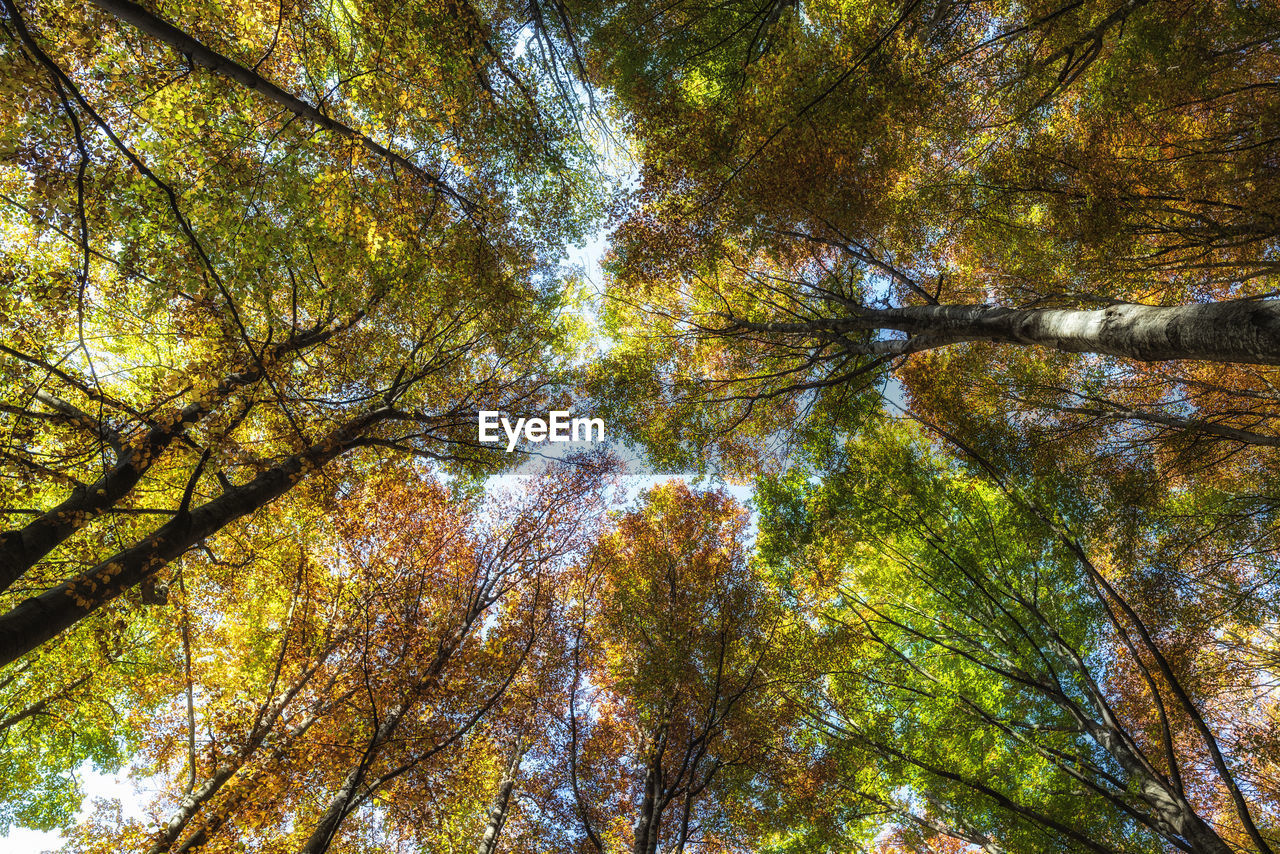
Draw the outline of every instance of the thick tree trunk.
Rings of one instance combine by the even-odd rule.
[[[1102,707],[1095,701],[1095,710],[1102,721],[1095,720],[1069,709],[1095,742],[1114,758],[1131,778],[1131,787],[1150,807],[1157,831],[1172,841],[1178,839],[1184,840],[1204,854],[1231,854],[1232,850],[1196,812],[1191,803],[1164,778],[1141,756],[1136,753],[1132,741],[1111,714],[1109,708]]]
[[[903,323],[895,327],[911,333],[960,340],[985,339],[1004,343],[1033,344],[1069,352],[1099,353],[1149,362],[1182,359],[1259,364],[1280,364],[1280,301],[1247,300],[1167,307],[1125,304],[1094,310],[1025,310],[982,307],[923,306],[903,309]]]
[[[46,642],[154,573],[195,545],[232,522],[272,502],[303,478],[308,471],[319,468],[352,447],[352,441],[379,418],[376,412],[348,424],[319,443],[187,513],[180,513],[140,542],[74,578],[64,582],[38,596],[25,600],[0,617],[0,668]]]
[[[155,461],[186,428],[208,412],[209,408],[203,401],[184,408],[174,423],[155,427],[136,443],[130,443],[123,448],[114,466],[96,481],[85,488],[76,490],[62,502],[21,528],[0,534],[0,591],[7,589],[41,559],[96,517],[110,509],[130,492]]]
[[[335,327],[317,327],[263,352],[257,359],[226,375],[211,389],[177,412],[176,416],[157,423],[141,437],[118,448],[115,465],[86,488],[76,490],[56,506],[40,515],[23,527],[0,534],[0,591],[6,590],[28,570],[76,532],[127,496],[168,447],[190,426],[199,422],[234,391],[257,382],[265,376],[265,368],[284,357],[325,341],[350,323]],[[106,424],[94,424],[100,432],[106,429]]]
[[[477,854],[495,854],[502,829],[505,823],[518,772],[527,744],[523,736],[518,736],[506,769],[489,811],[486,827],[477,849]]]
[[[669,708],[662,720],[660,733],[648,758],[645,777],[642,788],[642,798],[634,831],[633,854],[655,854],[658,846],[660,829],[660,821],[666,802],[663,781],[663,759],[666,749],[670,716]]]
[[[1119,304],[1096,310],[1054,309],[1019,309],[974,305],[928,305],[886,309],[857,309],[849,316],[794,323],[755,323],[732,320],[719,332],[762,332],[807,337],[828,343],[858,331],[893,330],[907,333],[907,340],[847,341],[848,349],[875,355],[903,355],[963,342],[978,341],[1041,346],[1066,352],[1104,354],[1141,361],[1195,360],[1269,365],[1280,364],[1280,300],[1241,300],[1176,306]]]
[[[655,806],[656,808],[658,783],[656,770],[651,763],[647,771],[643,786],[643,795],[634,831],[633,854],[651,854],[656,849],[658,828],[656,826]]]

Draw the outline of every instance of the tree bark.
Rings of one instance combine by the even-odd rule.
[[[366,750],[360,761],[348,772],[313,831],[300,850],[300,854],[324,854],[329,848],[342,822],[353,808],[371,763],[380,750],[393,736],[411,701],[406,699],[390,711],[374,733]]]
[[[658,846],[659,824],[666,801],[663,782],[663,760],[666,750],[671,711],[669,708],[661,721],[659,734],[648,757],[642,791],[642,799],[634,831],[633,854],[655,854]]]
[[[309,681],[311,673],[307,675],[291,688],[271,710],[269,714],[260,720],[241,749],[227,762],[216,768],[211,776],[202,784],[187,794],[154,843],[146,854],[166,854],[202,807],[217,795],[231,778],[239,772],[258,749],[278,721],[289,703]],[[320,718],[323,709],[317,706],[298,724],[287,731],[272,753],[275,758],[284,756],[288,747],[304,735]]]
[[[469,213],[477,207],[443,181],[440,177],[378,143],[356,129],[327,115],[315,106],[288,92],[250,69],[215,51],[177,27],[130,0],[90,0],[93,5],[165,44],[187,58],[194,64],[206,67],[242,86],[256,92],[300,117],[328,130],[355,141],[371,152],[425,180],[428,184],[451,198]]]
[[[477,849],[477,854],[495,854],[502,829],[505,823],[518,772],[529,742],[521,734],[516,740],[512,753],[489,812],[485,830]]]
[[[1188,433],[1196,433],[1233,441],[1242,444],[1271,447],[1280,447],[1280,437],[1267,435],[1254,431],[1203,419],[1178,417],[1153,411],[1136,409],[1118,402],[1099,399],[1099,406],[1073,406],[1050,404],[1045,407],[1057,412],[1081,415],[1109,421],[1131,421]]]
[[[251,480],[190,511],[177,513],[174,518],[138,543],[76,577],[59,584],[39,596],[26,599],[0,617],[0,668],[48,641],[154,573],[224,526],[276,500],[306,475],[355,446],[360,434],[390,410],[376,410],[336,430],[325,440],[289,458]]]
[[[23,709],[0,720],[0,733],[22,721],[40,714],[52,703],[65,696],[90,680],[98,671],[92,671],[77,679],[68,685],[28,706]]]
[[[756,323],[728,318],[728,326],[707,331],[723,333],[758,332],[805,337],[830,344],[836,341],[853,352],[889,356],[904,355],[962,342],[977,341],[1040,346],[1065,352],[1102,354],[1142,361],[1194,360],[1269,365],[1280,364],[1280,300],[1240,300],[1172,306],[1119,304],[1100,309],[1018,309],[979,305],[925,305],[886,309],[856,308],[848,316],[793,323]],[[849,334],[888,329],[907,333],[907,339],[863,341],[848,339]]]
[[[310,835],[299,850],[299,854],[326,854],[346,817],[359,806],[360,798],[372,765],[387,743],[391,741],[405,715],[412,709],[419,698],[429,687],[435,684],[448,662],[466,639],[481,613],[487,609],[489,603],[481,596],[475,596],[458,629],[440,642],[432,659],[425,669],[422,677],[395,706],[391,708],[373,733],[359,760],[348,772]]]
[[[266,375],[266,367],[284,357],[323,342],[351,323],[335,327],[316,327],[262,353],[258,357],[222,378],[214,387],[180,410],[171,418],[157,422],[140,438],[118,448],[115,464],[92,484],[74,491],[68,497],[21,528],[0,533],[0,592],[7,589],[33,566],[76,532],[127,496],[168,447],[192,425],[202,420],[234,391],[257,382]],[[107,425],[98,423],[97,428],[102,431]]]

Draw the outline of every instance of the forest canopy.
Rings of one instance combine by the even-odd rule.
[[[1276,853],[1280,843],[1280,7],[1269,0],[380,0],[0,0],[0,836],[69,853],[790,854]],[[595,419],[607,440],[548,445],[547,424]],[[87,800],[86,779],[127,778],[125,798]],[[485,438],[500,415],[524,431]]]

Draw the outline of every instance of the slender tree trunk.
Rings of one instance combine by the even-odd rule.
[[[1272,447],[1280,447],[1280,436],[1268,435],[1208,420],[1173,416],[1153,411],[1136,409],[1114,401],[1102,400],[1098,406],[1073,406],[1050,404],[1045,407],[1058,412],[1083,415],[1110,421],[1131,421],[1178,430],[1187,433],[1195,433],[1227,439],[1243,444]]]
[[[315,106],[288,92],[254,71],[215,51],[184,31],[130,0],[90,0],[98,8],[167,45],[196,65],[203,66],[272,101],[301,118],[355,141],[374,154],[418,176],[456,202],[466,211],[474,210],[475,206],[444,182],[440,177],[401,155],[388,149],[359,131],[328,115]]]
[[[0,733],[28,718],[41,714],[52,703],[65,696],[90,680],[98,671],[91,671],[68,685],[28,706],[22,710],[0,720]]]
[[[370,765],[383,745],[392,737],[410,703],[406,700],[391,710],[375,732],[361,760],[349,772],[331,799],[329,804],[313,831],[300,850],[300,854],[324,854],[329,848],[342,822],[349,813],[359,794]]]
[[[204,817],[194,831],[184,839],[178,847],[171,849],[173,854],[194,854],[202,849],[219,831],[241,806],[252,802],[257,791],[256,787],[263,775],[263,768],[251,772],[238,780],[239,785],[220,805],[220,810]],[[206,797],[205,804],[214,797],[212,793]],[[165,847],[158,850],[171,850]],[[150,850],[156,851],[158,846]]]
[[[1240,300],[1177,306],[1119,304],[1096,310],[1052,309],[1018,309],[973,305],[926,305],[887,309],[855,309],[849,316],[794,323],[753,323],[731,319],[719,333],[762,332],[798,336],[827,341],[861,331],[892,330],[908,333],[907,340],[848,341],[850,350],[878,355],[901,355],[963,342],[978,341],[1041,346],[1066,352],[1103,354],[1143,361],[1192,360],[1274,365],[1280,363],[1280,300]]]
[[[176,812],[161,832],[159,838],[148,850],[147,854],[161,854],[168,851],[202,806],[215,796],[243,765],[246,757],[240,756],[236,760],[221,767],[201,785],[185,796]]]
[[[245,745],[231,760],[220,767],[202,784],[186,795],[147,854],[163,854],[169,850],[202,807],[211,800],[244,765],[257,750],[280,717],[288,703],[308,681],[303,679],[284,697],[271,714],[264,718]],[[304,735],[321,716],[322,710],[318,707],[286,733],[280,744],[271,751],[271,756],[277,760],[286,754],[286,749]]]
[[[1006,854],[1006,850],[990,837],[971,827],[960,817],[946,814],[948,810],[925,796],[933,815],[917,813],[902,803],[875,799],[875,801],[896,813],[904,819],[925,829],[962,841],[986,854]]]
[[[522,735],[517,737],[512,753],[496,794],[490,808],[485,830],[477,849],[477,854],[495,854],[502,829],[505,823],[519,768],[527,746],[526,738]]]
[[[389,710],[371,737],[359,761],[348,773],[333,796],[313,831],[300,849],[299,854],[323,854],[328,850],[344,819],[357,806],[371,766],[386,743],[391,740],[404,716],[414,705],[419,696],[436,681],[453,655],[462,644],[480,613],[488,606],[477,596],[464,616],[460,628],[440,643],[432,660],[425,670],[421,679],[400,702]]]

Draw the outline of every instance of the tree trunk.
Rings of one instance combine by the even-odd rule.
[[[26,719],[42,713],[53,702],[65,696],[90,680],[98,671],[91,671],[68,685],[28,706],[22,710],[12,714],[0,720],[0,737],[5,737],[4,731]]]
[[[29,569],[72,535],[127,496],[166,449],[192,425],[198,423],[234,391],[257,382],[265,376],[265,367],[288,355],[323,342],[349,324],[335,327],[316,327],[260,354],[259,358],[226,375],[211,389],[177,412],[176,417],[158,422],[140,438],[117,448],[115,465],[86,488],[73,491],[71,495],[21,528],[0,533],[0,592],[7,589]],[[99,432],[106,430],[106,424],[95,423]]]
[[[654,854],[658,848],[659,824],[664,806],[663,759],[666,748],[671,711],[668,709],[662,720],[660,733],[646,763],[646,772],[642,790],[642,799],[634,831],[633,854]]]
[[[718,332],[761,332],[800,336],[827,342],[858,332],[893,330],[908,333],[907,340],[847,341],[848,349],[873,355],[903,355],[962,342],[978,341],[1041,346],[1066,352],[1103,354],[1142,361],[1195,360],[1270,365],[1280,364],[1280,300],[1240,300],[1175,306],[1119,304],[1096,310],[1056,309],[1016,309],[977,305],[927,305],[885,309],[855,309],[849,316],[794,323],[754,323],[729,319],[729,324]]]
[[[325,854],[346,817],[357,807],[370,769],[381,750],[393,737],[405,714],[412,709],[420,695],[437,680],[452,656],[463,643],[479,615],[486,607],[479,598],[473,598],[471,607],[463,618],[461,627],[440,643],[434,656],[424,671],[421,681],[412,687],[401,701],[390,709],[371,737],[360,759],[344,778],[312,832],[301,848],[299,854]]]
[[[1136,409],[1119,402],[1095,398],[1100,405],[1094,406],[1073,406],[1054,404],[1048,404],[1044,407],[1057,412],[1082,415],[1114,422],[1119,421],[1129,421],[1191,433],[1196,433],[1229,440],[1243,444],[1270,447],[1280,447],[1280,436],[1266,435],[1253,430],[1239,428],[1226,424],[1202,419],[1173,416],[1153,411]]]
[[[147,854],[166,854],[202,807],[217,795],[232,777],[241,770],[257,750],[280,717],[288,703],[309,680],[305,679],[297,683],[267,717],[261,721],[244,746],[230,761],[217,768],[207,780],[184,797],[177,810],[166,824]],[[322,708],[316,708],[298,724],[286,732],[278,745],[270,752],[274,759],[282,758],[292,744],[302,737],[321,716]]]
[[[84,489],[76,489],[70,496],[23,527],[0,534],[0,591],[7,589],[29,569],[77,531],[125,497],[165,450],[189,426],[207,413],[211,407],[201,400],[184,408],[175,421],[155,426],[139,441],[129,443],[122,448],[113,467]]]
[[[363,757],[348,773],[312,832],[300,850],[300,854],[324,854],[329,848],[343,821],[352,809],[373,759],[385,743],[391,739],[410,703],[405,701],[391,711],[375,732]]]
[[[654,813],[657,801],[657,769],[650,763],[643,785],[643,796],[634,832],[633,854],[649,854],[656,849],[656,836],[658,831]]]
[[[1213,828],[1198,815],[1190,802],[1152,769],[1144,758],[1135,754],[1131,742],[1107,709],[1101,716],[1104,720],[1099,722],[1082,715],[1075,716],[1097,744],[1117,761],[1130,777],[1130,787],[1150,806],[1156,829],[1170,841],[1182,839],[1204,854],[1232,854],[1232,849],[1221,839]]]
[[[130,0],[90,0],[93,5],[167,45],[196,65],[203,66],[272,101],[300,117],[357,142],[372,153],[418,176],[456,202],[466,211],[474,211],[475,205],[457,192],[436,175],[403,156],[388,149],[354,128],[329,116],[313,105],[286,91],[254,71],[215,51],[177,27]]]
[[[0,617],[0,668],[51,639],[151,575],[195,545],[232,522],[270,503],[295,485],[309,471],[321,467],[350,448],[360,433],[378,419],[378,412],[363,417],[330,434],[328,438],[191,511],[178,515],[138,543],[78,576],[64,582],[38,596],[23,601]]]
[[[511,797],[520,765],[527,747],[527,743],[522,735],[517,737],[509,762],[491,806],[485,830],[477,849],[477,854],[495,854],[501,832],[507,816]]]

